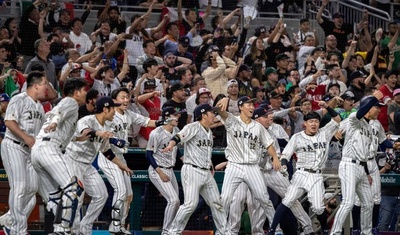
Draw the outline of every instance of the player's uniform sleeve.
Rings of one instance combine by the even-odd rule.
[[[179,134],[180,140],[182,143],[186,142],[195,136],[198,132],[200,127],[198,122],[196,122],[192,124],[188,124],[184,126],[184,128],[177,134],[178,136]]]
[[[323,132],[325,134],[326,140],[331,140],[334,135],[339,128],[339,123],[338,123],[332,119],[330,119],[332,120],[328,123],[322,128],[321,127],[321,132]]]
[[[237,120],[233,114],[228,112],[228,115],[226,119],[225,118],[225,122],[222,118],[221,121],[224,124],[226,131],[232,131],[236,126],[237,125],[233,125],[237,122]]]
[[[356,112],[349,114],[348,120],[347,129],[351,127],[355,128],[359,128],[360,126],[360,119],[357,118],[356,113]]]
[[[296,143],[296,139],[297,134],[295,134],[289,141],[285,148],[284,149],[282,153],[281,159],[285,159],[289,161],[291,157],[295,151],[297,146]]]
[[[147,127],[151,119],[142,115],[136,113],[129,110],[126,111],[128,115],[131,119],[132,120],[132,124],[138,125],[143,127]]]
[[[22,114],[21,110],[24,106],[22,100],[21,98],[20,100],[20,96],[14,96],[10,101],[6,110],[6,113],[4,119],[6,121],[15,121],[18,123],[20,116],[21,112]]]
[[[92,115],[84,117],[80,119],[79,119],[77,123],[76,134],[79,136],[82,132],[82,131],[86,129],[90,129],[92,128],[90,116],[91,117]]]

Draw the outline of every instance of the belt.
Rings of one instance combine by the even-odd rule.
[[[370,158],[367,159],[369,160],[374,160],[376,158],[372,157]]]
[[[46,141],[50,142],[51,140],[52,139],[48,137],[44,137],[43,139],[42,137],[42,141]],[[60,144],[59,147],[62,148],[64,147]]]
[[[350,162],[355,164],[363,166],[367,166],[367,162],[365,162],[353,159],[347,158],[342,158],[342,160],[346,162]]]
[[[186,163],[186,164],[198,169],[205,170],[209,171],[211,168],[210,166],[210,168],[206,168],[198,166],[192,164]]]
[[[173,167],[174,166],[166,167],[162,166],[158,166],[159,168],[166,169],[172,169]]]
[[[322,173],[322,170],[315,170],[304,168],[297,168],[297,170],[304,171],[306,172],[319,174]]]
[[[7,137],[7,139],[9,139],[14,143],[23,147],[30,147],[24,143],[17,141]]]

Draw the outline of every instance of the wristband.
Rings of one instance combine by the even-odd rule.
[[[178,145],[179,144],[181,140],[179,135],[178,134],[174,136],[171,140],[172,141],[176,142],[175,143],[175,145]]]
[[[105,152],[103,152],[103,154],[107,159],[111,161],[116,157],[112,150],[110,149],[109,149]]]
[[[96,131],[94,130],[91,131],[87,134],[92,138],[96,137]]]
[[[338,116],[338,114],[335,110],[330,107],[327,107],[326,109],[330,115],[330,116],[334,118],[334,117]]]

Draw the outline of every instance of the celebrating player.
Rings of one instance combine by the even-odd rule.
[[[114,163],[123,171],[130,175],[133,173],[113,152],[110,147],[110,142],[121,147],[125,147],[121,141],[114,138],[106,121],[112,121],[115,113],[114,107],[122,105],[114,102],[111,97],[103,96],[96,101],[96,105],[95,114],[83,117],[78,121],[76,130],[75,137],[80,138],[79,141],[71,141],[67,147],[64,157],[70,161],[71,166],[79,180],[81,180],[86,193],[91,197],[91,201],[85,215],[81,220],[79,232],[83,234],[92,234],[93,223],[98,217],[107,200],[108,196],[107,190],[104,181],[96,169],[91,165],[99,151],[110,161]]]
[[[361,207],[360,226],[362,234],[371,234],[372,226],[372,220],[373,198],[371,188],[372,179],[367,164],[368,158],[370,155],[370,147],[373,140],[375,140],[373,127],[369,123],[370,114],[374,113],[376,106],[380,106],[379,100],[384,96],[380,91],[375,91],[372,96],[364,97],[360,102],[360,109],[356,112],[349,115],[345,139],[343,149],[343,155],[339,167],[339,176],[341,183],[342,201],[335,217],[332,229],[332,234],[341,234],[343,225],[346,218],[353,206],[355,201],[355,194],[357,194],[361,202]]]
[[[221,197],[226,211],[229,211],[230,203],[234,194],[238,187],[242,182],[246,183],[256,200],[259,200],[266,215],[272,218],[275,211],[269,197],[266,186],[264,182],[262,173],[258,164],[260,159],[261,148],[265,147],[273,159],[273,169],[278,170],[280,165],[273,143],[272,139],[265,128],[259,123],[251,119],[254,111],[254,99],[244,96],[238,100],[240,115],[236,116],[226,111],[226,110],[230,98],[223,98],[216,104],[220,108],[218,111],[224,123],[227,133],[227,147],[225,150],[225,155],[228,161],[227,167],[224,178]]]
[[[42,125],[45,119],[43,106],[41,105],[40,100],[44,100],[49,87],[49,83],[43,72],[34,71],[28,74],[27,81],[27,91],[13,97],[10,102],[6,111],[5,118],[6,131],[5,136],[1,144],[1,154],[3,165],[8,176],[10,188],[9,199],[10,214],[13,220],[11,228],[11,234],[27,234],[27,221],[29,214],[35,205],[35,194],[38,187],[38,179],[37,174],[31,163],[31,149],[35,142],[35,137],[39,132]]]
[[[211,209],[217,230],[216,234],[227,234],[227,219],[225,211],[221,201],[217,185],[211,171],[213,170],[211,161],[213,142],[212,132],[209,127],[214,123],[215,116],[214,112],[216,109],[207,104],[203,104],[196,107],[194,111],[194,118],[195,122],[188,124],[176,135],[172,138],[167,147],[163,150],[164,152],[171,151],[173,147],[180,143],[184,143],[184,149],[183,166],[181,170],[182,185],[184,192],[184,204],[180,206],[172,224],[169,234],[174,235],[182,233],[191,215],[197,207],[199,199],[199,194],[203,197]]]
[[[127,217],[133,194],[132,190],[130,177],[122,172],[119,166],[109,161],[101,152],[98,157],[98,162],[99,168],[103,171],[114,191],[111,216],[112,220],[109,227],[110,233],[116,233],[131,234],[125,227],[125,221]],[[128,106],[130,102],[130,93],[128,89],[124,87],[120,87],[113,91],[111,95],[115,102],[122,104],[115,107],[115,113],[111,128],[115,138],[111,139],[111,140],[118,145],[111,145],[111,149],[119,160],[123,163],[126,164],[123,154],[127,153],[128,133],[132,125],[137,125],[145,127],[155,127],[155,121],[150,119],[150,118],[139,115],[128,109]]]
[[[306,192],[308,193],[308,197],[312,205],[312,209],[316,214],[321,226],[321,234],[326,235],[329,233],[324,203],[324,197],[325,191],[323,183],[323,178],[321,169],[325,168],[325,163],[327,159],[327,155],[329,148],[329,143],[334,134],[339,127],[340,117],[333,109],[327,106],[325,102],[319,100],[319,105],[327,110],[333,119],[321,129],[319,128],[321,116],[315,112],[310,112],[304,116],[304,120],[305,130],[301,132],[294,134],[282,153],[281,162],[284,170],[293,153],[296,153],[298,159],[296,164],[297,170],[294,174],[289,187],[281,203],[276,210],[275,216],[268,234],[273,235],[277,226],[285,212],[294,205],[298,198]]]
[[[41,182],[49,195],[43,200],[48,201],[47,209],[52,211],[54,215],[61,216],[55,219],[54,228],[54,232],[70,232],[74,219],[78,198],[81,194],[83,189],[81,188],[75,175],[71,173],[68,167],[69,165],[63,157],[63,152],[73,136],[78,118],[78,113],[79,105],[85,104],[86,92],[85,88],[87,84],[84,79],[74,79],[67,79],[64,85],[64,94],[66,97],[61,100],[51,111],[46,114],[47,119],[36,138],[36,142],[32,149],[32,164],[38,174]],[[62,210],[62,212],[57,213],[57,210]]]
[[[146,153],[146,157],[150,164],[148,171],[150,180],[167,201],[167,205],[165,209],[163,226],[161,234],[168,234],[168,232],[171,228],[172,222],[180,205],[178,184],[173,170],[176,160],[176,156],[181,156],[180,152],[175,146],[171,152],[161,152],[167,146],[169,142],[179,131],[177,127],[178,123],[179,114],[174,107],[165,107],[162,111],[162,120],[166,123],[162,126],[159,126],[151,132],[147,146]]]

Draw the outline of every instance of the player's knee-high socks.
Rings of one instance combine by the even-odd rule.
[[[375,228],[377,227],[379,222],[379,218],[380,204],[374,204],[373,211],[372,223],[372,227]]]
[[[271,224],[268,235],[269,234],[275,234],[275,231],[277,227],[281,220],[281,219],[286,211],[290,209],[289,208],[283,204],[281,203],[277,208],[275,212],[274,218]]]
[[[361,229],[360,225],[360,221],[361,207],[356,205],[354,205],[352,209],[352,215],[353,227],[353,231],[355,230],[359,230]]]

